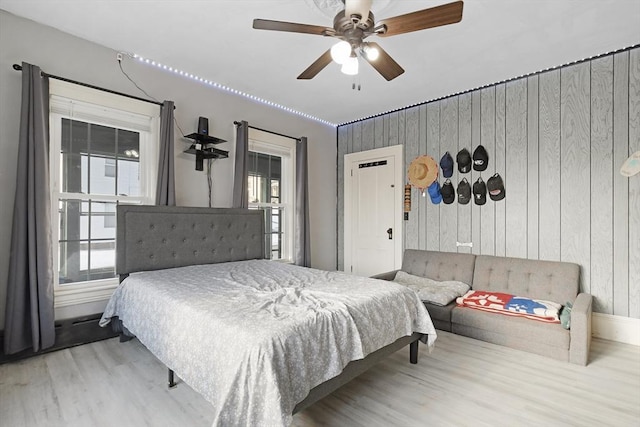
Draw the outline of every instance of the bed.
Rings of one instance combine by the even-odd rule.
[[[264,219],[262,211],[230,209],[146,206],[118,206],[116,268],[122,280],[111,298],[100,321],[101,327],[111,323],[126,336],[135,337],[174,373],[212,403],[215,409],[214,425],[289,425],[294,414],[330,393],[386,356],[405,346],[410,345],[410,363],[417,363],[418,342],[422,341],[431,350],[437,334],[426,310],[415,292],[394,283],[290,265],[264,259]]]

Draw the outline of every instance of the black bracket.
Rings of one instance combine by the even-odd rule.
[[[168,370],[168,388],[173,388],[178,384],[175,382],[174,371],[170,369],[168,369]]]
[[[418,349],[419,341],[417,340],[410,343],[410,363],[413,364],[417,364],[418,362]]]

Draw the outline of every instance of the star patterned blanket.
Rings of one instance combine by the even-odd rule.
[[[525,317],[531,319],[551,323],[560,323],[559,317],[559,313],[562,307],[560,304],[551,301],[537,300],[521,297],[505,293],[476,290],[470,290],[464,295],[456,299],[457,305],[492,312],[508,315]]]

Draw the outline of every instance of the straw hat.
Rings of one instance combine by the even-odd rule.
[[[422,155],[415,158],[411,163],[408,169],[408,179],[411,185],[420,189],[424,189],[428,187],[437,179],[438,173],[438,168],[437,163],[431,156]]]

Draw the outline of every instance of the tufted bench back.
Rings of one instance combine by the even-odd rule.
[[[200,264],[207,264],[264,258],[264,212],[259,210],[186,207],[144,206],[118,205],[117,212],[116,271],[120,275],[133,272],[154,270]]]
[[[576,264],[564,262],[543,261],[491,256],[477,255],[475,262],[475,266],[472,289],[483,290],[513,294],[519,296],[552,301],[563,304],[574,301],[579,291],[580,267]]]
[[[402,268],[403,271],[410,274],[429,278],[433,280],[441,281],[456,280],[471,285],[473,277],[475,255],[469,254],[431,251],[408,249],[404,253]]]

